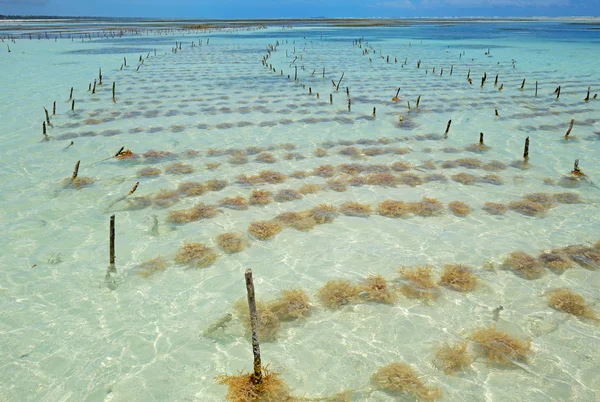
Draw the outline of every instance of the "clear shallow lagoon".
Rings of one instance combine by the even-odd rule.
[[[201,334],[245,295],[243,270],[253,268],[258,299],[271,300],[282,290],[300,286],[310,294],[315,309],[308,319],[283,324],[275,341],[261,344],[263,361],[280,374],[297,396],[322,397],[351,389],[355,401],[412,400],[372,390],[370,376],[381,366],[398,360],[412,365],[428,384],[442,388],[445,401],[499,401],[600,400],[600,326],[547,307],[544,291],[565,287],[583,295],[594,310],[600,313],[600,270],[575,265],[560,275],[547,270],[540,279],[526,280],[500,267],[509,254],[520,249],[534,256],[545,250],[576,244],[593,244],[600,239],[599,200],[600,100],[583,101],[588,86],[600,93],[598,66],[600,31],[562,22],[491,22],[361,28],[301,27],[252,31],[131,35],[118,38],[18,40],[0,55],[1,86],[0,225],[4,240],[0,246],[0,399],[58,401],[188,400],[223,401],[226,388],[213,382],[216,375],[252,368],[251,345],[237,317],[213,338]],[[400,267],[430,264],[437,280],[444,264],[472,265],[482,283],[474,292],[460,293],[441,287],[439,298],[432,303],[400,297],[394,306],[366,302],[332,310],[322,307],[316,293],[328,280],[343,279],[359,283],[372,274],[381,274],[393,285],[401,285]],[[221,253],[214,237],[229,231],[245,234],[251,221],[272,219],[282,212],[307,210],[323,202],[337,206],[351,200],[376,207],[383,200],[419,201],[424,196],[441,200],[446,212],[440,216],[399,218],[338,216],[334,221],[303,232],[289,227],[267,242],[248,237],[249,247],[237,255]],[[432,365],[437,345],[467,338],[474,329],[494,324],[493,309],[503,305],[497,328],[531,340],[533,352],[523,367],[490,365],[480,354],[470,368],[450,377]],[[284,183],[250,186],[236,182],[238,176],[269,170],[290,174],[328,164],[390,165],[398,161],[411,163],[411,172],[424,179],[438,173],[445,178],[413,186],[348,185],[343,193],[326,188],[327,176],[289,177]],[[240,195],[248,198],[253,189],[298,189],[305,183],[323,184],[325,189],[297,200],[235,210],[223,207],[217,217],[179,225],[165,221],[169,212]],[[196,197],[179,197],[173,206],[134,209],[127,200],[108,206],[140,180],[135,196],[153,196],[187,181],[206,182],[211,179],[228,180],[228,187]],[[510,211],[495,217],[482,210],[484,202],[509,203],[535,192],[553,193],[578,193],[584,204],[558,204],[537,218]],[[183,241],[201,242],[219,251],[219,259],[208,268],[188,269],[173,260]],[[109,215],[117,220],[117,286],[107,286]],[[174,158],[159,161],[107,159],[123,146],[140,156],[152,149],[176,153]],[[231,152],[261,146],[276,157],[275,163],[260,163],[250,154],[246,164],[230,164]],[[442,166],[462,157],[502,161],[507,167],[498,171]],[[450,178],[460,172],[481,176],[496,173],[504,183],[463,185]],[[76,190],[61,187],[81,159],[80,176],[96,178],[92,186]],[[168,268],[147,278],[140,276],[139,264],[160,255],[169,262]],[[468,217],[457,217],[445,209],[448,201],[464,201],[474,209]],[[47,141],[42,141],[43,105],[51,112],[53,100],[58,104]],[[193,166],[190,174],[169,174],[164,170],[175,161]],[[576,158],[587,178],[565,182]],[[86,91],[102,67],[104,85],[93,95]],[[268,59],[276,74],[260,63],[269,44],[281,43]],[[159,176],[138,178],[135,173],[146,166],[162,169]],[[464,148],[477,143],[484,131],[487,152],[470,152]],[[525,137],[532,142],[526,170],[521,162]],[[348,145],[358,148],[358,158],[339,153]],[[374,147],[408,149],[378,155]],[[572,119],[576,119],[569,142],[563,139]],[[74,86],[75,113],[66,101]],[[313,155],[317,147],[327,148],[325,158]],[[116,104],[110,99],[113,80],[117,87]],[[447,140],[442,138],[449,119],[453,120]],[[345,72],[339,91],[331,85]],[[174,41],[182,42],[182,49],[173,54]],[[334,178],[350,180],[336,168]],[[346,86],[353,104],[348,113]],[[298,82],[294,83],[294,65],[298,66]],[[391,102],[399,86],[399,102]],[[560,99],[552,93],[560,85]],[[362,37],[362,48],[352,43]],[[211,170],[206,163],[221,163]],[[125,55],[128,66],[120,70]]]

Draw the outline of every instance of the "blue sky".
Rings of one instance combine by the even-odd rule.
[[[328,17],[434,17],[483,16],[600,16],[600,0],[0,0],[0,14],[30,14],[90,16],[189,18],[269,18]]]

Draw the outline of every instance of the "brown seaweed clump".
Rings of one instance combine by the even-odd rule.
[[[191,210],[185,209],[183,210],[174,210],[170,211],[166,218],[167,222],[178,224],[188,223],[194,221]]]
[[[504,184],[504,183],[501,177],[495,174],[488,174],[483,176],[480,180],[481,182],[494,185],[500,185]]]
[[[379,275],[374,275],[376,276],[371,276],[366,279],[365,283],[361,285],[362,290],[364,298],[369,301],[392,304],[396,302],[397,298],[397,294],[390,289],[387,282],[383,276]]]
[[[420,299],[433,300],[439,296],[439,288],[432,279],[432,266],[421,266],[411,270],[406,268],[403,268],[399,271],[402,277],[406,282],[401,286],[400,291],[407,297],[413,299]]]
[[[218,162],[207,162],[205,165],[208,170],[214,170],[220,167],[222,164]]]
[[[507,165],[500,161],[496,160],[493,160],[483,165],[482,168],[487,171],[499,171],[507,169]]]
[[[412,167],[412,165],[411,164],[407,162],[403,162],[399,161],[400,162],[396,162],[391,165],[392,170],[399,172],[404,172],[411,169]]]
[[[295,289],[281,290],[281,297],[269,303],[269,309],[282,321],[290,321],[302,318],[306,318],[310,315],[312,307],[308,294],[302,288],[293,288]]]
[[[259,341],[264,342],[270,342],[275,340],[280,327],[280,322],[277,316],[271,311],[266,303],[258,301],[256,303],[257,319],[258,317],[257,324],[258,324],[257,333]],[[252,329],[250,315],[246,299],[240,299],[234,303],[234,309],[242,324],[247,335],[251,337]]]
[[[134,154],[131,150],[128,149],[122,152],[115,156],[120,160],[122,160],[133,159],[138,158],[138,155]]]
[[[246,199],[242,196],[237,196],[235,197],[227,197],[221,200],[220,199],[219,205],[223,207],[238,210],[247,210],[248,208],[249,203],[247,199]]]
[[[366,180],[367,184],[388,187],[393,187],[398,183],[398,179],[392,174],[385,172],[381,172],[379,173],[373,173],[366,176]]]
[[[442,274],[440,278],[440,285],[456,291],[464,292],[473,290],[477,284],[478,281],[477,276],[474,275],[471,267],[465,265],[455,264],[448,264],[444,266]]]
[[[175,258],[175,261],[180,264],[186,264],[198,268],[207,267],[211,265],[217,260],[218,256],[212,248],[208,247],[201,243],[184,242],[183,246],[178,251]]]
[[[262,381],[259,385],[255,385],[253,381],[253,373],[247,373],[241,372],[236,375],[218,375],[215,379],[218,384],[228,386],[228,392],[225,397],[228,402],[250,402],[273,401],[289,402],[293,401],[289,394],[289,390],[287,386],[279,377],[279,373],[273,372],[262,366]]]
[[[417,202],[413,202],[409,203],[409,207],[411,212],[416,215],[425,217],[442,215],[444,213],[444,209],[443,205],[439,200],[432,198],[427,197],[423,197],[421,201]]]
[[[499,203],[489,202],[485,202],[483,208],[482,206],[482,210],[486,211],[488,214],[493,215],[504,215],[507,211],[508,209],[506,205]]]
[[[509,203],[509,209],[514,211],[523,215],[534,217],[542,217],[549,208],[549,207],[543,204],[527,200],[523,200],[513,201]]]
[[[554,206],[554,198],[552,194],[540,193],[532,193],[530,194],[526,194],[526,195],[522,197],[527,201],[528,201],[543,205],[546,208],[550,208]]]
[[[281,189],[276,193],[274,197],[275,201],[280,202],[286,202],[300,199],[302,198],[302,194],[296,190],[292,189]]]
[[[165,168],[165,172],[169,174],[189,174],[194,172],[194,168],[191,165],[182,163],[174,163],[169,165]]]
[[[207,190],[210,191],[219,191],[223,189],[228,186],[228,181],[226,180],[213,179],[208,181],[205,184]]]
[[[479,159],[473,158],[460,158],[455,161],[459,166],[464,167],[470,169],[478,169],[482,167],[483,163]]]
[[[321,148],[320,147],[315,149],[314,154],[317,157],[324,157],[328,155],[328,154],[326,150],[327,149]]]
[[[152,259],[146,261],[138,265],[138,274],[144,278],[148,278],[154,274],[160,272],[164,271],[168,266],[167,262],[161,255]]]
[[[568,192],[564,192],[562,193],[558,193],[553,195],[554,200],[558,203],[565,204],[574,204],[583,203],[583,201],[579,195],[580,194]]]
[[[346,280],[329,280],[318,292],[318,296],[324,306],[331,309],[338,309],[345,305],[358,302],[361,291],[360,287]]]
[[[181,194],[185,196],[196,196],[203,195],[207,190],[204,184],[197,182],[185,182],[178,185],[177,191]]]
[[[449,375],[455,375],[457,371],[469,366],[473,363],[473,358],[469,353],[467,347],[468,347],[467,342],[459,342],[453,345],[445,343],[438,347],[434,361],[434,366]]]
[[[242,235],[238,233],[227,232],[217,236],[216,241],[220,248],[226,253],[230,254],[237,253],[242,251],[246,248],[247,244],[246,238]]]
[[[339,212],[343,214],[348,216],[363,217],[367,217],[371,215],[372,209],[370,205],[366,204],[362,204],[355,202],[346,202],[341,204],[339,208]]]
[[[544,275],[545,271],[537,259],[522,251],[517,251],[511,253],[507,259],[503,263],[504,268],[512,271],[519,276],[529,280],[541,278]]]
[[[94,183],[96,179],[92,177],[77,176],[79,177],[73,178],[67,178],[63,180],[63,187],[66,188],[80,189],[88,186]]]
[[[179,201],[179,193],[174,190],[168,190],[162,189],[153,197],[153,204],[159,207],[166,208],[170,207]]]
[[[209,219],[215,217],[220,211],[219,209],[212,205],[207,204],[200,202],[193,207],[189,210],[193,221],[204,219]]]
[[[600,250],[596,248],[583,245],[573,245],[557,250],[557,251],[565,254],[569,256],[569,258],[584,268],[594,270],[600,268]]]
[[[491,363],[509,364],[513,361],[526,361],[529,353],[531,353],[531,341],[519,339],[505,332],[499,331],[494,325],[488,328],[482,328],[475,331],[470,338],[481,346],[481,347]]]
[[[408,394],[419,400],[430,402],[435,401],[441,398],[443,394],[439,388],[428,386],[421,380],[418,373],[408,364],[395,362],[379,368],[371,377],[372,381],[378,389],[394,394]]]
[[[579,317],[588,318],[600,323],[600,320],[596,312],[595,312],[586,305],[585,300],[582,296],[567,289],[557,289],[547,293],[549,306],[557,310],[565,312]]]
[[[264,170],[259,173],[258,176],[261,182],[273,184],[278,184],[283,183],[287,179],[286,175],[280,172],[268,170]]]
[[[464,217],[469,215],[472,211],[472,209],[469,205],[462,201],[453,201],[449,203],[448,202],[448,207],[453,214],[460,217]]]
[[[333,191],[340,192],[345,192],[347,189],[347,183],[345,180],[341,179],[331,179],[327,180],[327,188]]]
[[[137,171],[136,175],[138,176],[136,177],[151,177],[160,175],[163,172],[159,169],[154,167],[145,167]]]
[[[311,175],[310,172],[305,171],[301,171],[297,170],[298,171],[294,171],[289,175],[292,177],[298,179],[300,179],[308,177]]]
[[[167,151],[151,150],[153,149],[149,150],[145,153],[143,155],[144,158],[149,159],[158,160],[162,159],[173,158],[177,155],[171,152]]]
[[[272,164],[270,163],[274,163],[277,161],[276,157],[272,154],[268,152],[263,152],[259,154],[258,154],[255,159],[258,162],[267,163]]]
[[[304,195],[309,194],[313,194],[323,189],[323,185],[313,184],[305,184],[300,187],[298,191],[302,194]]]
[[[312,173],[313,176],[318,176],[327,178],[329,177],[333,177],[335,173],[335,169],[334,166],[330,165],[323,165],[313,168]]]
[[[319,205],[307,211],[308,215],[314,219],[317,224],[322,224],[329,223],[333,222],[336,217],[338,216],[338,212],[336,207],[332,205],[326,204],[319,204]]]
[[[269,204],[273,201],[271,192],[264,190],[253,190],[251,195],[249,198],[249,204],[252,205],[265,205]]]
[[[412,173],[403,173],[398,176],[398,182],[407,185],[411,187],[415,187],[421,185],[425,183],[425,180],[420,176],[416,174]]]
[[[236,165],[239,165],[248,163],[248,159],[244,152],[239,152],[232,154],[228,159],[228,163]]]
[[[556,273],[561,273],[573,266],[572,260],[571,262],[566,255],[559,252],[545,252],[538,255],[538,260],[544,265]]]
[[[281,223],[272,221],[255,221],[250,224],[248,228],[248,232],[255,237],[260,240],[269,240],[273,238],[285,228]]]
[[[478,182],[479,178],[476,176],[471,174],[465,173],[459,173],[452,176],[451,175],[452,180],[462,184],[465,185],[472,185]]]
[[[401,201],[389,200],[385,200],[378,205],[377,212],[380,215],[392,218],[398,218],[403,217],[407,215],[412,211],[411,207],[408,203]]]

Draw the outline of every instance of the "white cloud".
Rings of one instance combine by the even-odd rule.
[[[517,7],[541,7],[564,6],[569,6],[569,0],[422,0],[421,5],[429,7],[451,6],[460,7],[500,7],[504,6]]]
[[[375,7],[395,8],[398,9],[414,9],[415,5],[409,0],[397,0],[395,1],[386,1],[375,3]]]

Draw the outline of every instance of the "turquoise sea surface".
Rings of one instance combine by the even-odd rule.
[[[252,350],[246,323],[244,270],[251,267],[262,317],[273,333],[261,342],[262,362],[278,373],[298,400],[325,400],[345,390],[352,401],[416,400],[415,393],[384,390],[372,377],[378,369],[396,361],[410,365],[427,386],[441,389],[443,401],[600,401],[600,160],[600,72],[600,31],[596,24],[567,21],[444,21],[387,27],[308,25],[193,30],[139,25],[137,32],[99,27],[84,35],[81,25],[2,22],[0,61],[0,401],[223,401],[228,388],[215,382],[215,376],[252,369]],[[302,288],[311,300],[307,316],[291,320],[272,307],[283,290]],[[472,362],[452,375],[443,371],[435,352],[442,344],[466,342]],[[450,264],[469,266],[479,282],[472,291],[458,291],[438,283]],[[530,344],[530,351],[523,357],[501,342],[485,345],[473,333],[492,326]],[[567,289],[584,297],[586,305],[581,318],[548,304],[556,289]],[[350,296],[331,307],[323,296],[326,282],[345,280]],[[378,302],[366,286],[375,274],[385,278],[393,303]],[[179,251],[186,241],[210,247],[204,257],[188,263]],[[216,239],[229,231],[246,247],[238,253],[226,253]],[[109,270],[109,216],[116,219],[116,269]],[[266,241],[252,229],[257,221],[269,221],[282,230]],[[406,273],[428,265],[434,284],[412,282]],[[51,124],[42,135],[46,107]],[[571,174],[576,159],[584,176]],[[530,143],[528,160],[522,158],[527,137]],[[113,157],[121,147],[132,152]],[[450,210],[456,200],[463,211]],[[77,179],[71,178],[79,160]]]

